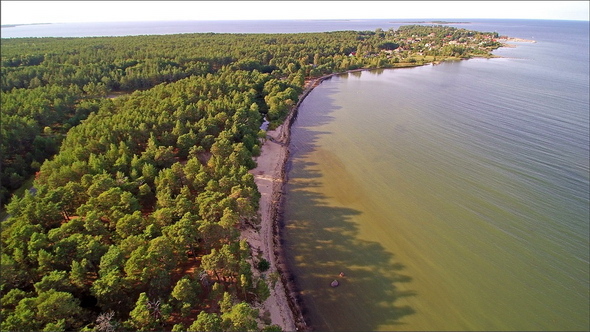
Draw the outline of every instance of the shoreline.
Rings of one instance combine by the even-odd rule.
[[[502,43],[509,42],[514,42],[531,43],[536,43],[536,41],[527,39],[512,37],[501,37],[497,39],[499,40],[498,41]]]
[[[517,47],[518,44],[513,44],[516,43],[536,43],[536,41],[535,40],[531,40],[519,38],[511,37],[501,37],[497,39],[502,45],[502,47],[513,48]]]
[[[273,284],[269,285],[270,296],[262,305],[262,309],[270,313],[271,323],[280,326],[283,331],[307,331],[311,330],[303,315],[302,304],[298,296],[298,291],[284,257],[280,231],[284,187],[287,178],[286,167],[289,156],[290,128],[296,118],[300,105],[312,90],[325,80],[337,75],[353,72],[363,71],[372,69],[356,69],[340,73],[334,73],[307,81],[297,103],[292,108],[283,123],[273,130],[267,132],[267,137],[261,148],[261,154],[256,159],[257,167],[249,171],[254,175],[255,182],[261,195],[259,206],[260,224],[257,230],[249,228],[242,231],[241,237],[247,240],[251,248],[253,258],[259,254],[271,264],[267,275],[278,273],[279,279]]]

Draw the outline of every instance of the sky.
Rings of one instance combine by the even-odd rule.
[[[438,19],[492,18],[525,19],[590,20],[590,1],[11,1],[1,1],[1,24],[59,23],[78,22],[170,21],[179,20],[261,20],[284,19],[419,19],[423,18]]]

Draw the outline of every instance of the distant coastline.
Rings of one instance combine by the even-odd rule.
[[[9,28],[21,26],[25,26],[42,25],[48,25],[53,23],[30,23],[28,24],[11,24],[1,25],[0,27],[3,28]]]

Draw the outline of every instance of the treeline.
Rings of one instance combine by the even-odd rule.
[[[99,99],[115,93],[149,89],[157,84],[173,82],[183,78],[216,73],[223,66],[244,70],[256,70],[262,73],[272,73],[276,79],[286,79],[289,84],[301,87],[305,78],[365,67],[385,68],[433,61],[424,57],[464,57],[485,54],[501,45],[487,37],[498,35],[440,26],[413,26],[402,26],[397,30],[366,32],[351,31],[303,34],[188,34],[163,36],[96,37],[92,38],[38,38],[2,39],[1,75],[2,123],[0,150],[2,157],[0,200],[4,204],[11,193],[36,171],[41,163],[56,151],[63,136],[69,129],[99,107]],[[278,107],[269,115],[276,125]],[[268,112],[264,104],[260,104],[262,113]]]
[[[347,40],[353,49],[357,33],[345,32],[324,35],[318,34],[312,36],[298,35],[220,35],[213,34],[95,38],[42,38],[2,39],[2,62],[1,75],[2,121],[0,150],[2,157],[0,198],[4,204],[12,191],[20,187],[31,174],[39,170],[39,165],[56,151],[63,135],[73,126],[100,107],[101,99],[112,93],[148,89],[160,83],[176,81],[185,77],[215,74],[221,67],[231,65],[231,69],[256,70],[262,73],[273,73],[273,77],[280,78],[288,77],[301,87],[306,73],[302,71],[300,58],[311,57],[316,53],[336,54]],[[280,106],[275,104],[269,117],[276,119]],[[266,103],[260,102],[261,113],[269,112]]]
[[[240,228],[256,226],[259,194],[249,170],[256,166],[253,160],[260,152],[263,116],[276,126],[296,103],[307,77],[365,67],[394,67],[411,58],[391,54],[419,30],[395,31],[314,33],[310,34],[200,34],[95,38],[42,38],[2,39],[2,172],[1,177],[3,199],[35,171],[34,190],[10,201],[6,208],[9,218],[2,222],[2,252],[0,282],[2,330],[56,331],[75,330],[111,331],[116,330],[255,330],[263,326],[276,330],[253,306],[267,298],[269,277],[250,266],[265,267],[264,261],[252,256],[246,242],[238,240]],[[113,92],[121,96],[113,99],[104,98]]]

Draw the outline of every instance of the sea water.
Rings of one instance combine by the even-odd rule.
[[[478,29],[533,40],[537,43],[515,43],[516,48],[503,48],[495,52],[504,59],[474,59],[407,69],[383,70],[341,75],[324,82],[303,101],[293,128],[282,235],[309,322],[318,330],[589,330],[589,94],[588,22],[513,21],[482,26]],[[333,280],[340,280],[338,288],[329,287]]]

